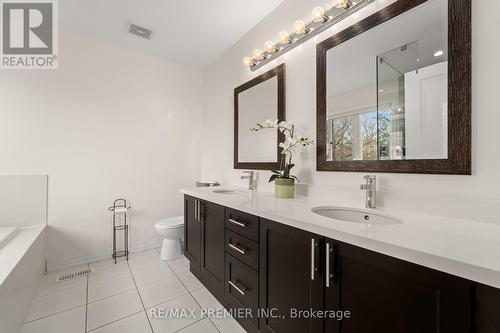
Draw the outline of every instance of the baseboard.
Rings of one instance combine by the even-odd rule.
[[[47,260],[47,271],[52,271],[61,269],[77,265],[80,265],[101,260],[111,258],[112,249],[110,248],[105,250],[100,251],[76,256],[69,257],[58,260]],[[131,244],[129,247],[130,252],[137,252],[150,249],[157,248],[161,246],[162,239],[157,239],[146,242],[137,244]]]

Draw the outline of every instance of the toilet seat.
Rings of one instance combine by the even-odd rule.
[[[183,216],[179,216],[177,217],[169,218],[158,221],[155,225],[155,228],[160,230],[171,229],[182,227],[184,226],[184,218]]]

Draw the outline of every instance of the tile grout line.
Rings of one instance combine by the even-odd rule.
[[[161,279],[144,284],[140,285],[141,286],[137,285],[133,277],[133,273],[131,275],[132,279],[134,283],[134,288],[133,288],[111,295],[92,301],[87,302],[89,305],[95,303],[99,302],[112,297],[121,295],[125,293],[129,292],[133,290],[138,290],[139,287],[143,287],[158,283],[168,279],[170,279],[174,277],[178,277],[174,274]],[[124,274],[126,273],[107,278],[103,279],[104,280],[109,279],[113,279],[117,277],[121,277],[126,275]],[[196,290],[198,290],[202,288],[201,286],[200,288]],[[185,294],[181,296],[185,296],[187,294]],[[83,286],[83,284],[80,286],[79,287]],[[139,271],[141,270],[136,270]],[[90,283],[90,278],[89,281]],[[189,294],[189,289],[188,292]]]
[[[98,302],[103,301],[109,298],[122,295],[123,294],[133,291],[133,290],[136,289],[135,287],[115,294],[114,294],[98,299],[94,301],[88,302],[88,305],[91,305]]]
[[[85,306],[85,304],[83,304],[78,306],[77,306],[66,309],[65,310],[56,312],[52,314],[48,315],[32,320],[24,322],[23,325],[28,324],[35,323],[33,322],[39,321],[43,319],[47,319],[47,318],[61,314],[65,312],[71,311],[79,308]]]
[[[42,320],[62,314],[66,312],[72,311],[81,308],[85,307],[85,323],[84,332],[87,332],[88,318],[88,305],[94,303],[92,302],[89,303],[89,292],[90,274],[83,277],[77,278],[82,280],[85,279],[85,281],[80,284],[66,288],[56,291],[52,291],[46,294],[35,296],[33,300],[46,297],[53,296],[60,293],[68,292],[75,289],[81,288],[85,288],[85,301],[81,304],[67,308],[63,310],[48,314],[38,318],[33,319],[28,321],[24,320],[22,325],[31,324],[38,322]],[[63,270],[57,270],[48,272],[44,275],[44,279],[45,278],[53,274],[55,276],[63,272],[69,272],[71,268],[66,268]],[[80,265],[76,266],[77,267],[89,269],[92,263],[87,263]],[[41,285],[38,289],[40,289]],[[116,295],[112,295],[111,297]],[[104,298],[100,300],[104,300]],[[130,267],[129,270],[130,273]]]
[[[105,324],[92,329],[86,333],[92,332],[103,327],[110,325],[117,322],[128,318],[138,314],[139,313],[145,313],[146,316],[151,329],[153,333],[153,330],[151,324],[147,315],[145,307],[143,302],[133,275],[133,272],[127,262],[127,266],[129,269],[128,273],[129,273],[134,283],[134,288],[119,293],[114,295],[108,296],[99,300],[92,302],[88,303],[91,304],[116,296],[126,293],[130,292],[134,289],[136,291],[141,301],[141,305],[143,306],[143,309],[134,313]],[[126,274],[121,274],[124,275]]]
[[[143,310],[141,310],[139,311],[134,313],[126,316],[125,317],[114,320],[111,322],[98,326],[87,332],[85,333],[90,333],[95,331],[99,329],[110,325],[120,321],[126,319],[143,312]]]
[[[42,298],[48,296],[49,296],[62,292],[69,291],[69,290],[83,286],[87,283],[83,282],[82,283],[74,286],[69,287],[56,291],[51,291],[45,294],[37,295],[34,299]],[[86,278],[87,276],[83,277],[81,277],[76,280],[78,280]]]
[[[209,320],[219,333],[222,333],[219,329],[218,327],[212,319],[208,316],[204,318],[208,318]],[[199,306],[201,309],[203,308],[201,304],[198,301],[193,295],[191,291],[188,290],[191,296]],[[192,292],[198,291],[204,287],[197,289]]]
[[[197,305],[202,309],[202,306],[198,301],[192,294],[192,293],[179,276],[187,273],[191,271],[188,270],[187,272],[183,272],[178,274],[170,265],[168,261],[161,261],[165,264],[172,270],[174,274],[178,279],[180,283],[184,286],[188,293],[184,295],[176,297],[177,299],[186,295],[190,295],[194,300]],[[209,320],[219,333],[222,333],[219,329],[215,324],[208,316],[204,317],[200,316],[200,319],[180,329],[175,331],[174,333],[179,332],[205,319],[209,319]],[[197,291],[203,288],[204,287],[202,287],[192,291]],[[180,259],[173,260],[171,261],[182,260],[182,258]],[[158,249],[157,250],[159,253]]]
[[[190,324],[178,330],[175,330],[174,333],[182,332],[183,330],[200,322],[203,320],[209,318],[207,317],[201,317],[201,318]]]
[[[146,311],[146,307],[145,306],[141,295],[138,289],[137,284],[134,277],[132,270],[128,261],[127,260],[127,265],[129,269],[130,274],[131,274],[134,285],[135,285],[136,291],[138,295],[142,305],[143,309],[143,311],[146,317],[152,333],[154,333],[154,330],[152,324],[148,315]]]
[[[90,303],[90,274],[85,277],[85,282],[80,285],[69,288],[61,291],[65,291],[76,288],[85,288],[85,300],[84,304],[52,314],[30,321],[33,322],[85,306],[85,333],[92,332],[100,328],[141,313],[145,314],[152,333],[154,333],[154,331],[151,319],[148,315],[144,302],[139,290],[136,280],[133,273],[148,268],[144,267],[140,269],[133,270],[128,262],[126,262],[128,270],[134,284],[134,288],[128,290],[117,294],[108,296]],[[142,305],[142,310],[111,322],[89,330],[89,323],[88,319],[89,311],[89,305],[130,291],[136,290]],[[178,272],[171,267],[168,261],[159,260],[174,273],[172,275],[165,278],[142,285],[141,287],[160,282],[160,281],[175,277],[186,290],[186,294],[181,295],[167,301],[168,302],[178,298],[190,295],[194,300],[197,305],[201,308],[201,304],[196,299],[193,295],[193,292],[197,292],[204,287],[202,286],[191,291],[180,277],[189,273],[190,273],[189,269],[186,271]],[[211,322],[218,332],[221,332],[213,320],[207,316],[201,317],[194,322],[174,332],[180,332],[186,328],[191,326],[207,318]],[[87,268],[91,267],[93,263],[86,263]],[[174,262],[185,259],[184,257],[170,262]],[[161,305],[160,304],[149,307],[151,308]],[[114,276],[110,276],[109,279],[115,278]],[[51,293],[51,294],[55,294],[60,291]],[[154,251],[159,254],[159,250]]]
[[[124,319],[128,318],[144,311],[141,310],[139,311],[134,313],[105,324],[94,328],[92,330],[88,330],[87,323],[86,321],[86,333],[92,332],[103,327],[117,322]],[[112,297],[124,294],[125,293],[131,292],[132,290],[136,290],[139,295],[139,293],[134,281],[134,286],[136,287],[119,293],[117,294],[111,295],[89,303],[87,299],[87,306]],[[121,274],[115,275],[105,278],[100,279],[102,280],[113,279],[119,276],[125,276],[125,273]],[[129,270],[128,272],[133,280],[133,275],[130,268],[127,262],[127,266]],[[90,283],[90,277],[89,275],[88,283]],[[89,268],[90,266],[93,263],[89,263]],[[88,289],[89,285],[87,288],[87,292],[88,294]],[[114,264],[113,262],[109,265]]]
[[[201,304],[198,301],[192,294],[192,293],[180,278],[180,275],[187,273],[188,272],[181,273],[181,274],[177,274],[170,266],[168,262],[165,262],[169,268],[173,271],[175,275],[186,289],[189,293],[182,296],[184,296],[189,294],[200,308],[200,311],[202,308]],[[221,333],[217,326],[212,322],[208,316],[206,317],[201,317],[200,315],[200,319],[180,329],[175,331],[174,333],[179,332],[203,320],[208,318],[209,320],[217,330],[220,333]],[[196,291],[201,289],[201,288],[194,290]]]
[[[203,288],[204,287],[201,287],[192,291],[189,290],[180,277],[180,275],[188,273],[190,273],[190,269],[189,271],[178,274],[177,274],[169,264],[167,261],[166,263],[169,267],[174,273],[177,277],[181,283],[186,289],[191,297],[193,298],[200,308],[201,309],[203,309],[202,305],[199,303],[197,299],[193,296],[192,292],[198,291],[199,290]],[[211,318],[207,316],[208,317],[203,317],[199,320],[194,323],[183,328],[184,329],[206,318],[210,319],[209,320],[219,333],[222,333],[219,329],[215,323]],[[198,278],[194,277],[199,281]],[[178,332],[182,330],[182,329],[178,331],[175,332]]]

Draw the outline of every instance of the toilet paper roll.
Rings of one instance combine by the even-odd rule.
[[[115,214],[121,214],[126,213],[128,212],[128,208],[122,207],[118,208],[115,208],[114,210]]]

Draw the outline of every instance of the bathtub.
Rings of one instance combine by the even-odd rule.
[[[0,249],[19,233],[20,229],[19,227],[15,226],[11,227],[8,227],[0,228]]]
[[[20,332],[21,327],[32,303],[45,270],[45,225],[36,225],[32,226],[19,228],[13,227],[0,228],[0,333],[16,333]]]

